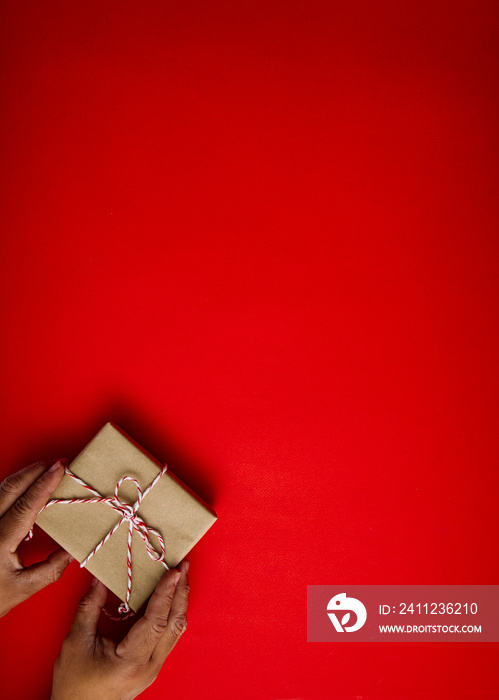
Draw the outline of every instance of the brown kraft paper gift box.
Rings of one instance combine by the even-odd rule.
[[[218,518],[214,510],[167,470],[141,502],[137,512],[144,522],[162,535],[165,545],[165,560],[169,568],[175,568]],[[117,482],[125,475],[136,479],[144,491],[157,475],[163,466],[115,424],[107,423],[74,460],[70,465],[70,470],[103,496],[113,497]],[[80,504],[53,504],[39,513],[36,522],[44,531],[81,563],[103,538],[121,520],[121,515],[106,503]],[[128,524],[125,520],[110,538],[88,561],[86,568],[124,602],[127,588],[127,550]],[[132,540],[132,576],[130,608],[137,612],[153,592],[165,569],[161,562],[152,561],[141,538],[134,530]],[[66,473],[50,499],[93,498],[92,494]],[[133,505],[137,499],[137,488],[131,481],[124,481],[119,490],[119,500]],[[151,534],[150,541],[154,549],[160,550],[155,536]]]

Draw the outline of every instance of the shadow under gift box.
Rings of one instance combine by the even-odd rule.
[[[167,470],[142,501],[137,512],[144,522],[162,535],[165,545],[165,560],[169,568],[175,568],[218,518],[214,510]],[[71,471],[104,497],[113,497],[117,483],[124,475],[136,478],[143,492],[158,474],[163,465],[114,424],[109,422],[95,436],[70,465]],[[121,515],[106,503],[53,504],[38,514],[36,523],[60,545],[81,563],[121,519]],[[86,568],[124,602],[127,589],[127,552],[128,522],[124,521],[113,535],[87,562]],[[136,613],[149,597],[166,570],[162,564],[151,559],[140,536],[134,530],[132,540],[132,581],[129,605]],[[93,494],[66,473],[50,499],[94,498]],[[119,488],[119,500],[133,505],[137,499],[137,488],[131,481],[125,481]],[[159,545],[155,536],[151,534],[150,541],[152,546],[159,551]]]

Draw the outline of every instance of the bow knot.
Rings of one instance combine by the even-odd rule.
[[[116,508],[122,512],[122,519],[129,521],[133,521],[137,518],[136,513],[136,509],[130,504],[119,501],[117,501]]]

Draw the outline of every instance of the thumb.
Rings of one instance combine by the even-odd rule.
[[[78,606],[69,634],[69,636],[75,637],[93,644],[94,640],[97,635],[98,625],[102,609],[106,602],[108,593],[108,589],[94,577],[90,588],[81,600]]]
[[[18,574],[30,596],[48,585],[60,579],[65,569],[73,558],[68,552],[61,548],[52,553],[43,561],[32,565],[21,570]]]

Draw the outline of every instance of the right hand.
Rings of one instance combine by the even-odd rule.
[[[168,570],[163,576],[150,599],[143,617],[136,622],[122,641],[118,644],[100,635],[98,625],[102,609],[107,601],[108,589],[95,578],[90,589],[80,603],[70,631],[63,644],[61,652],[55,664],[51,700],[131,700],[136,697],[155,680],[165,660],[185,630],[189,588],[187,572],[189,563],[185,560],[178,569]]]

